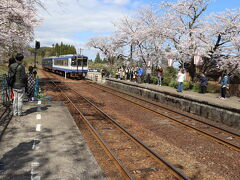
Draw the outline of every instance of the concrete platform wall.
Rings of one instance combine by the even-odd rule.
[[[106,84],[109,86],[122,90],[154,100],[158,102],[161,102],[168,105],[173,106],[182,110],[188,112],[216,121],[221,122],[227,125],[235,128],[240,129],[240,110],[228,108],[223,107],[209,104],[206,102],[197,101],[195,100],[183,97],[182,96],[164,92],[161,92],[154,89],[149,88],[139,87],[138,85],[134,85],[115,81],[107,80],[106,79]]]

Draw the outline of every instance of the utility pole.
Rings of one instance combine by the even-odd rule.
[[[36,63],[37,55],[37,49],[40,49],[40,42],[38,41],[35,42],[34,55],[34,76],[36,79],[37,69]]]
[[[81,57],[82,63],[81,61],[82,71],[82,77],[83,75],[83,57]],[[82,51],[85,49],[80,48],[80,56],[82,56]]]
[[[82,51],[85,49],[80,48],[80,55],[82,55]]]

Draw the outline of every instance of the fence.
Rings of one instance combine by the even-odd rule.
[[[10,88],[8,86],[7,79],[7,75],[5,74],[0,74],[0,90],[1,96],[0,103],[4,105],[10,105]]]

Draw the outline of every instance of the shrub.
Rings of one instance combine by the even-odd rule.
[[[193,88],[193,82],[191,81],[184,81],[183,84],[183,89],[185,90],[189,90]]]
[[[164,68],[163,73],[163,84],[168,86],[172,80],[175,80],[177,76],[177,70],[175,68],[171,67],[166,67],[168,68]]]
[[[207,88],[207,92],[212,93],[219,93],[220,91],[220,85],[218,83],[212,82],[208,82]],[[200,92],[200,84],[201,83],[197,82],[193,84],[193,88],[191,89],[195,92]]]
[[[209,82],[207,86],[207,92],[212,93],[219,93],[220,91],[220,85],[215,83],[211,83]]]
[[[151,76],[151,83],[156,84],[157,84],[158,78],[157,76]]]
[[[196,92],[200,92],[200,83],[198,82],[194,83],[193,86],[192,91]]]
[[[146,83],[147,81],[147,76],[143,76],[141,79],[141,83],[142,82]]]
[[[150,78],[150,83],[153,84],[157,84],[157,80],[158,80],[157,76],[151,75]],[[142,78],[142,82],[147,83],[147,76],[146,75]]]
[[[176,80],[172,79],[169,84],[170,88],[171,87],[177,88],[178,86],[178,82]]]

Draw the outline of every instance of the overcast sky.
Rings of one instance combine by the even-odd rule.
[[[123,16],[132,14],[140,8],[153,3],[159,2],[162,0],[43,0],[44,4],[47,10],[47,11],[40,9],[39,11],[39,15],[42,19],[42,23],[35,30],[35,39],[40,41],[42,46],[50,46],[55,43],[60,42],[73,45],[78,49],[83,48],[86,42],[92,37],[100,35],[106,35],[111,33],[114,28],[112,23]],[[226,8],[240,8],[240,0],[216,0],[212,3],[211,3],[208,9],[208,13],[213,12],[218,12],[223,10]],[[87,56],[91,59],[95,59],[96,54],[96,50],[89,50],[85,48],[82,53]]]

